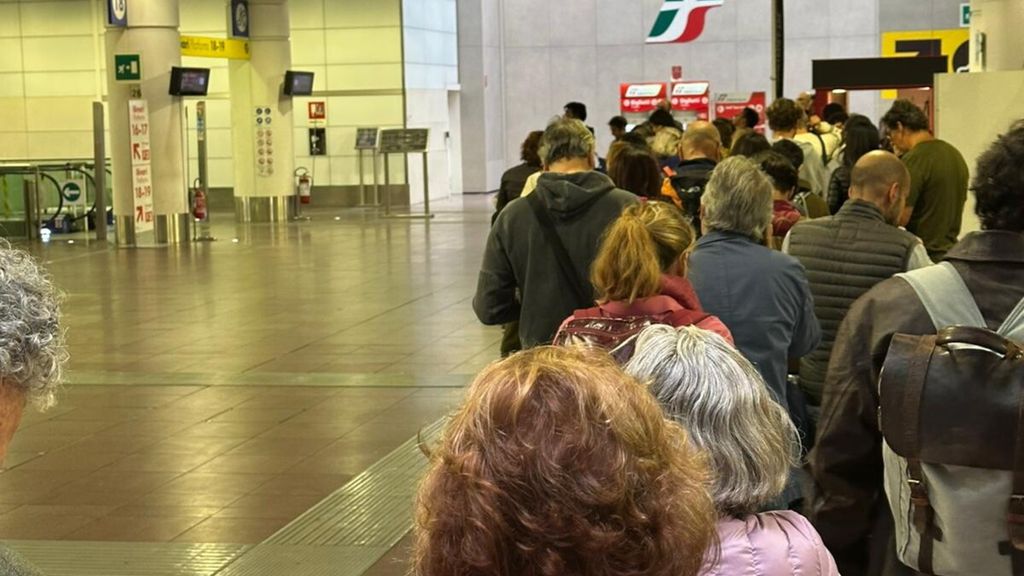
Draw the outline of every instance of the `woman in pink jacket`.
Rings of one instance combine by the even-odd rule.
[[[691,327],[674,328],[658,324],[645,329],[637,338],[634,355],[625,370],[650,386],[666,413],[689,430],[691,442],[708,454],[714,474],[713,495],[719,515],[720,553],[707,559],[701,576],[839,576],[835,562],[809,521],[794,511],[762,511],[781,494],[800,453],[798,435],[785,409],[775,402],[755,367],[720,336]]]
[[[715,332],[731,342],[733,338],[727,327],[716,317],[704,312],[692,286],[686,278],[687,259],[695,241],[695,232],[681,211],[671,204],[657,201],[646,201],[626,208],[606,233],[591,271],[591,279],[599,296],[596,307],[577,311],[564,322],[555,341],[561,343],[572,338],[563,338],[563,331],[573,319],[592,318],[650,318],[653,323],[677,326],[692,325]]]

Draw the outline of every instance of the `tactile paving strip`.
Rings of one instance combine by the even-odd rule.
[[[22,555],[48,576],[212,576],[239,557],[252,546],[232,544],[121,543],[116,542],[43,541],[8,541],[4,543]]]
[[[418,438],[413,438],[373,465],[336,492],[322,501],[219,572],[217,576],[265,576],[286,574],[290,576],[339,575],[358,576],[375,563],[403,537],[412,526],[414,495],[417,484],[427,465],[427,460],[418,447]],[[423,429],[421,439],[429,445],[433,444],[443,428],[446,418]]]

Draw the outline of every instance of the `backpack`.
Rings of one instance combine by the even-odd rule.
[[[572,319],[565,323],[556,335],[553,344],[559,346],[570,346],[577,345],[592,346],[607,350],[620,365],[624,365],[634,355],[636,339],[640,332],[652,325],[663,324],[675,326],[695,325],[710,317],[709,314],[685,309],[673,300],[674,307],[670,307],[671,314],[662,321],[655,316],[643,316],[617,317],[605,316],[601,308],[597,307],[575,311]]]
[[[895,334],[890,345],[879,381],[879,419],[883,438],[884,486],[895,524],[896,551],[902,563],[924,574],[1006,576],[1024,576],[1024,365],[1024,299],[1018,304],[997,332],[989,330],[976,303],[958,272],[947,262],[900,275],[916,292],[937,330],[936,335]]]
[[[672,199],[690,220],[699,237],[701,226],[700,211],[701,200],[712,170],[683,169],[670,177],[670,184],[675,192],[677,198]]]

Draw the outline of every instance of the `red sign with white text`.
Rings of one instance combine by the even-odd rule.
[[[672,84],[671,102],[673,111],[688,112],[696,116],[697,120],[708,120],[710,116],[710,83],[705,81],[694,81],[690,82],[681,82]]]
[[[741,113],[744,108],[749,107],[758,112],[759,120],[756,130],[760,132],[763,131],[765,122],[766,96],[765,92],[753,92],[751,93],[729,93],[717,94],[715,100],[715,118],[732,119]]]
[[[326,120],[326,107],[324,101],[312,101],[308,103],[308,116],[309,120]]]
[[[666,100],[667,88],[664,83],[638,83],[634,84],[620,84],[620,112],[629,114],[648,113],[654,111],[662,101]]]

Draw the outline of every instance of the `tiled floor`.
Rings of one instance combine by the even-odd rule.
[[[52,410],[27,416],[13,443],[0,480],[0,539],[257,544],[454,407],[468,378],[496,356],[500,331],[479,325],[469,308],[490,212],[482,197],[444,204],[435,222],[382,220],[365,211],[315,213],[314,221],[280,226],[216,226],[219,242],[176,249],[117,250],[82,242],[34,248],[68,296],[65,308],[72,363],[71,381]],[[391,554],[403,557],[404,543]]]

